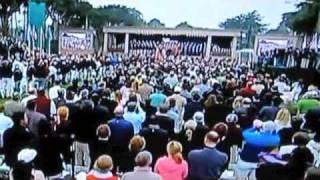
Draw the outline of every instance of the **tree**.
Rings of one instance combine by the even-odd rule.
[[[291,18],[293,14],[291,13],[284,13],[282,16],[282,21],[281,21],[276,29],[272,29],[266,32],[266,34],[270,34],[274,33],[279,34],[288,34],[292,32],[292,27],[290,23],[290,18]]]
[[[93,8],[93,7],[90,3],[82,1],[76,4],[76,6],[75,11],[73,12],[74,14],[68,23],[68,26],[78,27],[82,27],[82,26],[86,25],[88,18],[88,14]]]
[[[22,4],[26,2],[25,0],[1,0],[0,3],[0,14],[1,22],[2,28],[1,26],[2,31],[1,31],[3,35],[7,36],[8,34],[9,36],[9,21],[8,21],[10,16],[19,9]]]
[[[156,28],[161,27],[165,27],[165,24],[160,21],[159,19],[154,18],[147,23],[148,26]]]
[[[267,25],[263,23],[262,22],[262,18],[260,14],[255,10],[246,14],[241,14],[235,17],[226,19],[225,21],[219,24],[220,29],[221,28],[228,29],[235,29],[243,31],[246,35],[246,46],[249,47],[253,47],[254,41],[254,36],[259,33],[265,32],[266,30]]]
[[[194,28],[192,26],[188,24],[189,23],[185,21],[180,23],[175,27],[178,28]]]
[[[295,32],[309,36],[314,34],[317,30],[317,26],[320,19],[319,20],[320,4],[320,0],[307,0],[304,2],[300,2],[302,3],[297,4],[297,11],[291,13],[292,16],[290,18],[290,24],[292,28]]]
[[[79,3],[79,1],[77,0],[44,0],[47,6],[47,15],[51,17],[52,18],[54,22],[58,22],[60,24],[67,25],[70,21],[73,16],[74,18],[74,16],[77,11],[77,3]]]
[[[115,25],[136,26],[140,26],[145,24],[142,13],[137,10],[133,8],[129,8],[125,6],[113,5],[108,5],[110,6],[106,6],[92,9],[89,13],[88,15],[90,23],[90,25],[96,29],[97,34],[97,38],[99,46],[101,46],[103,42],[103,30],[104,26],[109,25],[113,26]]]

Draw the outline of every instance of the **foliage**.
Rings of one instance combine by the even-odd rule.
[[[241,30],[242,32],[246,33],[246,37],[245,42],[247,48],[252,47],[253,47],[254,41],[254,36],[259,33],[265,32],[267,29],[267,25],[263,23],[262,22],[262,18],[260,14],[255,10],[246,14],[241,14],[235,17],[226,19],[225,21],[219,24],[219,28]]]
[[[282,21],[281,21],[276,29],[272,29],[266,32],[266,34],[288,34],[292,32],[292,27],[290,23],[290,21],[291,17],[295,14],[291,13],[284,13],[282,16]]]
[[[300,2],[302,3],[297,4],[297,11],[291,13],[290,22],[289,20],[290,25],[294,31],[300,34],[312,35],[316,30],[319,19],[320,5],[320,0],[307,0],[304,2]]]
[[[3,31],[1,31],[3,35],[9,35],[9,24],[8,20],[11,15],[18,10],[21,5],[27,1],[25,0],[1,0],[0,3],[0,10],[1,26],[2,24],[1,30]]]
[[[79,0],[44,0],[47,6],[47,15],[51,17],[54,21],[57,21],[62,24],[66,25],[70,20],[75,14],[78,1]]]
[[[260,14],[255,10],[246,14],[241,14],[238,16],[231,18],[229,18],[225,21],[221,23],[220,23],[219,27],[226,29],[239,29],[244,31],[248,31],[250,30],[256,33],[261,33],[265,31],[267,25],[262,23],[262,18]]]
[[[159,19],[154,18],[148,22],[147,25],[150,27],[158,28],[159,27],[165,27],[165,24],[160,21]]]
[[[93,7],[90,3],[81,1],[82,2],[77,3],[76,6],[76,7],[73,13],[74,13],[74,15],[70,20],[68,24],[68,26],[79,27],[80,27],[87,24],[86,23],[88,17],[88,13],[92,11]]]
[[[142,13],[137,10],[133,8],[129,8],[125,6],[113,5],[108,5],[110,6],[106,6],[92,9],[89,13],[88,18],[89,16],[90,25],[97,30],[97,38],[100,46],[101,44],[102,46],[103,38],[103,27],[106,25],[111,25],[111,26],[115,25],[136,26],[140,26],[145,24],[145,22],[143,18]]]
[[[175,27],[178,28],[192,28],[192,26],[188,24],[189,23],[185,21],[180,23]]]

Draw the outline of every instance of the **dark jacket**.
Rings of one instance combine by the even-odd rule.
[[[89,143],[95,138],[96,134],[96,129],[98,125],[95,114],[93,110],[94,109],[81,109],[77,112],[75,113],[73,118],[71,122],[71,126],[74,134],[75,134],[75,140],[84,143]]]
[[[200,112],[202,112],[204,108],[202,104],[200,103],[202,102],[197,102],[193,101],[188,103],[187,104],[185,107],[184,120],[187,120],[192,119],[194,114],[199,111]]]
[[[29,132],[23,127],[18,125],[15,125],[11,128],[7,129],[4,133],[3,137],[4,143],[4,149],[5,161],[8,166],[13,167],[13,166],[17,161],[17,156],[19,152],[23,149],[34,145],[33,142],[34,138],[33,134]]]
[[[70,125],[70,121],[65,121],[67,122],[61,122],[56,128],[56,133],[60,138],[60,145],[63,157],[63,160],[69,164],[72,156],[72,152],[71,154],[70,148],[72,144],[72,139],[71,134],[72,136],[72,131]]]
[[[166,115],[158,114],[160,115],[156,115],[156,122],[159,124],[160,128],[166,130],[169,134],[170,137],[173,137],[174,133],[174,120],[173,120],[169,117]]]
[[[182,143],[183,147],[183,153],[184,157],[187,157],[188,153],[192,150],[196,149],[200,149],[204,147],[203,141],[206,134],[209,130],[210,129],[206,126],[197,125],[196,130],[193,131],[191,139],[188,139],[188,135],[187,137],[186,132],[184,129],[178,136],[178,141]]]
[[[228,106],[220,104],[216,104],[218,105],[214,105],[205,109],[205,120],[206,124],[210,127],[213,127],[216,123],[220,122],[224,122],[225,119],[228,114],[232,112],[232,108]]]
[[[166,154],[166,146],[168,142],[169,138],[168,130],[167,132],[166,130],[154,127],[151,127],[152,125],[148,126],[150,127],[145,128],[144,128],[140,131],[140,135],[144,137],[146,141],[146,147],[145,149],[151,152],[153,156],[153,159],[157,159],[161,156]]]
[[[242,131],[240,127],[235,124],[228,124],[228,133],[225,139],[218,144],[217,147],[218,150],[223,152],[229,155],[230,155],[230,148],[234,145],[238,146],[240,149],[242,145],[243,136],[242,138]]]
[[[100,105],[96,105],[94,109],[95,116],[97,117],[97,122],[98,120],[99,124],[106,123],[110,120],[111,120],[112,117],[110,113],[108,108],[106,106]]]
[[[62,152],[61,142],[61,138],[56,133],[52,131],[51,124],[47,121],[41,121],[39,124],[39,144],[37,148],[38,153],[36,161],[36,166],[43,171],[46,176],[52,176],[61,173],[63,169],[62,162],[60,155]]]
[[[227,161],[227,157],[228,158],[226,154],[219,151],[215,148],[209,148],[205,147],[205,148],[198,150],[194,150],[190,152],[188,156],[189,172],[189,178],[192,179],[206,180],[209,179],[218,179],[223,171],[223,169],[222,169]]]

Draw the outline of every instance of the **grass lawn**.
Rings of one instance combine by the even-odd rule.
[[[0,99],[0,105],[3,105],[7,100],[8,99]]]

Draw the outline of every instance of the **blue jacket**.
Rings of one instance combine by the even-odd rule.
[[[255,128],[251,128],[244,131],[243,132],[243,137],[245,141],[246,142],[242,151],[240,154],[240,156],[243,161],[255,163],[259,161],[258,156],[259,153],[263,152],[267,152],[278,146],[280,143],[280,136],[276,133],[262,132],[258,132]]]
[[[134,129],[132,123],[131,124],[128,120],[127,122],[123,117],[116,117],[109,122],[109,125],[111,132],[110,142],[112,146],[115,146],[123,148],[127,148],[131,138],[133,137],[134,133]]]

